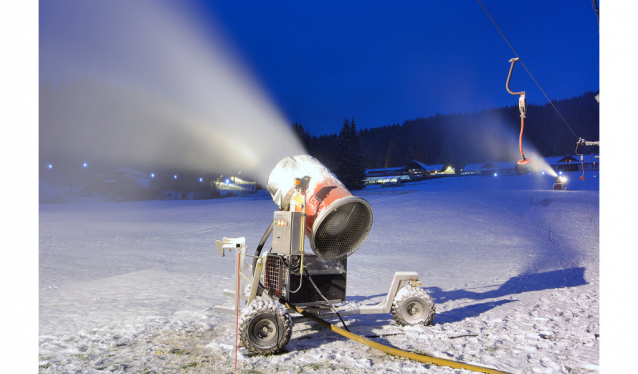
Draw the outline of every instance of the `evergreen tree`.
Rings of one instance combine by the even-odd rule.
[[[294,133],[299,140],[303,145],[307,152],[309,148],[311,136],[306,128],[305,130],[301,123],[295,122],[294,122],[292,126],[292,129]]]
[[[450,142],[446,136],[445,138],[442,143],[443,143],[442,149],[441,152],[438,157],[437,162],[439,164],[452,164],[453,162],[453,156],[450,144]]]
[[[404,166],[403,163],[403,159],[400,144],[402,142],[392,139],[388,145],[386,154],[385,159],[385,168]]]
[[[364,188],[365,184],[364,182],[366,177],[365,168],[365,155],[363,146],[359,135],[356,129],[354,118],[352,118],[350,122],[351,153],[351,166],[350,170],[351,176],[351,185],[347,188],[354,190],[359,190]]]
[[[347,188],[350,183],[349,178],[349,161],[350,153],[349,155],[350,141],[350,128],[348,120],[346,118],[337,139],[337,143],[335,151],[333,153],[333,166],[334,164],[333,172],[337,177]]]
[[[356,129],[354,118],[349,121],[346,118],[337,140],[337,146],[334,154],[334,173],[348,189],[353,190],[361,189],[364,187],[365,173],[365,156],[362,143]]]

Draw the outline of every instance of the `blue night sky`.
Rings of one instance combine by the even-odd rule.
[[[443,113],[470,111],[517,104],[517,98],[507,93],[505,87],[510,58],[516,57],[477,1],[323,1],[319,2],[279,1],[240,1],[207,1],[202,13],[216,18],[260,81],[291,122],[297,121],[316,135],[338,132],[345,118],[354,117],[359,129],[402,123],[407,119]],[[482,0],[483,4],[550,99],[559,100],[599,90],[599,30],[596,14],[590,1],[504,1]],[[529,104],[546,104],[547,100],[520,63],[516,63],[510,87],[515,91],[526,91]]]
[[[345,118],[354,118],[359,129],[401,123],[408,119],[431,116],[437,113],[469,112],[496,107],[516,105],[518,98],[507,93],[505,83],[510,65],[508,61],[515,56],[478,1],[282,1],[215,1],[171,3],[189,5],[201,19],[205,34],[207,27],[220,29],[288,123],[299,122],[314,135],[338,132]],[[599,89],[599,29],[596,15],[590,0],[550,1],[506,1],[482,0],[484,5],[551,100],[566,99]],[[40,2],[40,81],[60,79],[61,71],[52,61],[66,53],[59,40],[70,41],[78,57],[70,57],[65,63],[80,61],[85,54],[98,63],[104,63],[118,53],[125,59],[128,52],[117,46],[100,52],[99,47],[107,42],[111,31],[101,31],[101,18],[92,16],[89,10],[73,12],[84,7],[83,2]],[[515,68],[511,85],[513,91],[526,91],[529,104],[546,104],[547,100],[519,62]],[[136,14],[140,27],[131,32],[144,34],[144,14]],[[170,38],[163,34],[159,49],[171,50]],[[183,62],[174,72],[189,70],[188,62]],[[93,15],[108,14],[108,3],[101,3],[103,10]],[[144,75],[147,69],[143,66],[132,75]],[[148,65],[164,62],[152,57]],[[143,48],[131,44],[131,52]],[[119,55],[113,63],[120,63]]]

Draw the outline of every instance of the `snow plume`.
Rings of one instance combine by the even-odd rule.
[[[486,161],[520,161],[521,157],[519,145],[520,125],[520,118],[516,118],[516,126],[512,126],[506,119],[492,112],[485,111],[485,116],[480,123],[471,125],[474,127],[470,134],[469,144],[473,143],[473,147],[481,150],[477,153],[482,154]],[[525,137],[525,131],[523,137],[523,149],[525,157],[533,160],[528,164],[524,166],[534,172],[539,172],[543,171],[553,176],[557,176],[555,172],[547,163],[543,155]],[[534,125],[530,120],[526,125],[526,131],[529,131],[529,127]]]
[[[183,8],[181,2],[147,1],[58,1],[42,3],[40,9],[40,145],[41,161],[48,164],[48,158],[73,162],[87,162],[126,165],[146,165],[192,171],[240,171],[264,183],[272,167],[285,156],[306,153],[289,128],[289,123],[266,95],[210,20],[203,21],[195,9]]]

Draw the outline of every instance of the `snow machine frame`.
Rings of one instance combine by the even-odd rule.
[[[422,286],[417,273],[412,271],[395,272],[387,296],[379,304],[365,305],[346,303],[347,269],[347,257],[356,251],[367,237],[372,223],[372,210],[367,201],[354,195],[323,165],[312,156],[302,155],[285,158],[276,165],[269,177],[267,187],[279,209],[274,212],[272,221],[252,255],[247,254],[246,238],[224,238],[215,242],[216,249],[222,257],[234,250],[236,291],[224,289],[224,295],[236,299],[233,307],[215,306],[217,312],[236,315],[241,344],[254,354],[272,354],[282,350],[292,336],[293,314],[295,320],[307,319],[303,314],[327,318],[338,317],[348,330],[342,316],[391,313],[398,325],[431,324],[435,311],[434,303]],[[308,237],[313,254],[305,252],[305,238]],[[262,252],[266,242],[272,236],[271,248]],[[243,309],[240,300],[246,301]]]
[[[264,289],[260,282],[266,260],[271,251],[266,251],[256,258],[255,267],[246,261],[246,257],[254,257],[247,254],[247,249],[244,236],[239,238],[225,238],[221,241],[216,241],[217,251],[222,257],[236,249],[235,262],[235,268],[239,270],[235,272],[235,280],[239,286],[239,291],[244,290],[240,295],[240,299],[245,301],[247,306],[257,299],[264,299],[270,301],[278,301],[279,297],[268,290]],[[422,283],[418,278],[418,273],[413,271],[399,271],[394,274],[388,293],[385,298],[377,304],[369,305],[362,305],[352,304],[334,307],[341,316],[347,316],[363,314],[386,314],[392,311],[393,302],[398,292],[403,286],[422,287]],[[323,318],[330,318],[337,317],[330,306],[317,302],[295,304],[307,307],[303,310]],[[215,306],[215,312],[235,315],[237,311],[235,306]],[[224,289],[223,294],[228,297],[236,299],[236,290]],[[307,318],[297,315],[294,320],[303,320]]]
[[[417,272],[411,271],[403,271],[395,272],[388,293],[382,301],[376,304],[364,305],[349,303],[342,305],[332,305],[345,300],[345,283],[342,300],[312,301],[293,304],[283,297],[276,295],[262,284],[265,267],[269,257],[273,255],[269,249],[258,256],[248,255],[244,237],[239,238],[226,238],[215,243],[218,252],[223,257],[235,249],[235,281],[238,286],[239,298],[236,291],[224,289],[223,294],[237,301],[234,306],[215,306],[215,312],[236,315],[238,319],[238,333],[241,346],[245,347],[251,354],[265,355],[278,353],[283,350],[290,340],[294,322],[305,322],[311,320],[297,311],[284,307],[284,304],[323,319],[340,318],[347,331],[343,316],[391,313],[397,324],[401,326],[414,325],[431,325],[435,312],[435,305],[431,297],[421,287]],[[254,266],[245,260],[250,257],[254,257]],[[246,301],[242,308],[240,300]],[[310,280],[311,275],[308,271],[306,275]]]

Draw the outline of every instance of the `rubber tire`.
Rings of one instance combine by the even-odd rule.
[[[274,301],[258,300],[254,300],[250,305],[243,310],[240,318],[239,327],[240,345],[244,347],[252,354],[264,355],[275,354],[283,350],[290,340],[292,333],[293,322],[289,314],[284,306]]]
[[[398,325],[405,326],[416,325],[421,324],[426,326],[431,324],[435,315],[435,305],[431,297],[421,288],[406,285],[397,293],[393,302],[391,311],[394,319]]]

